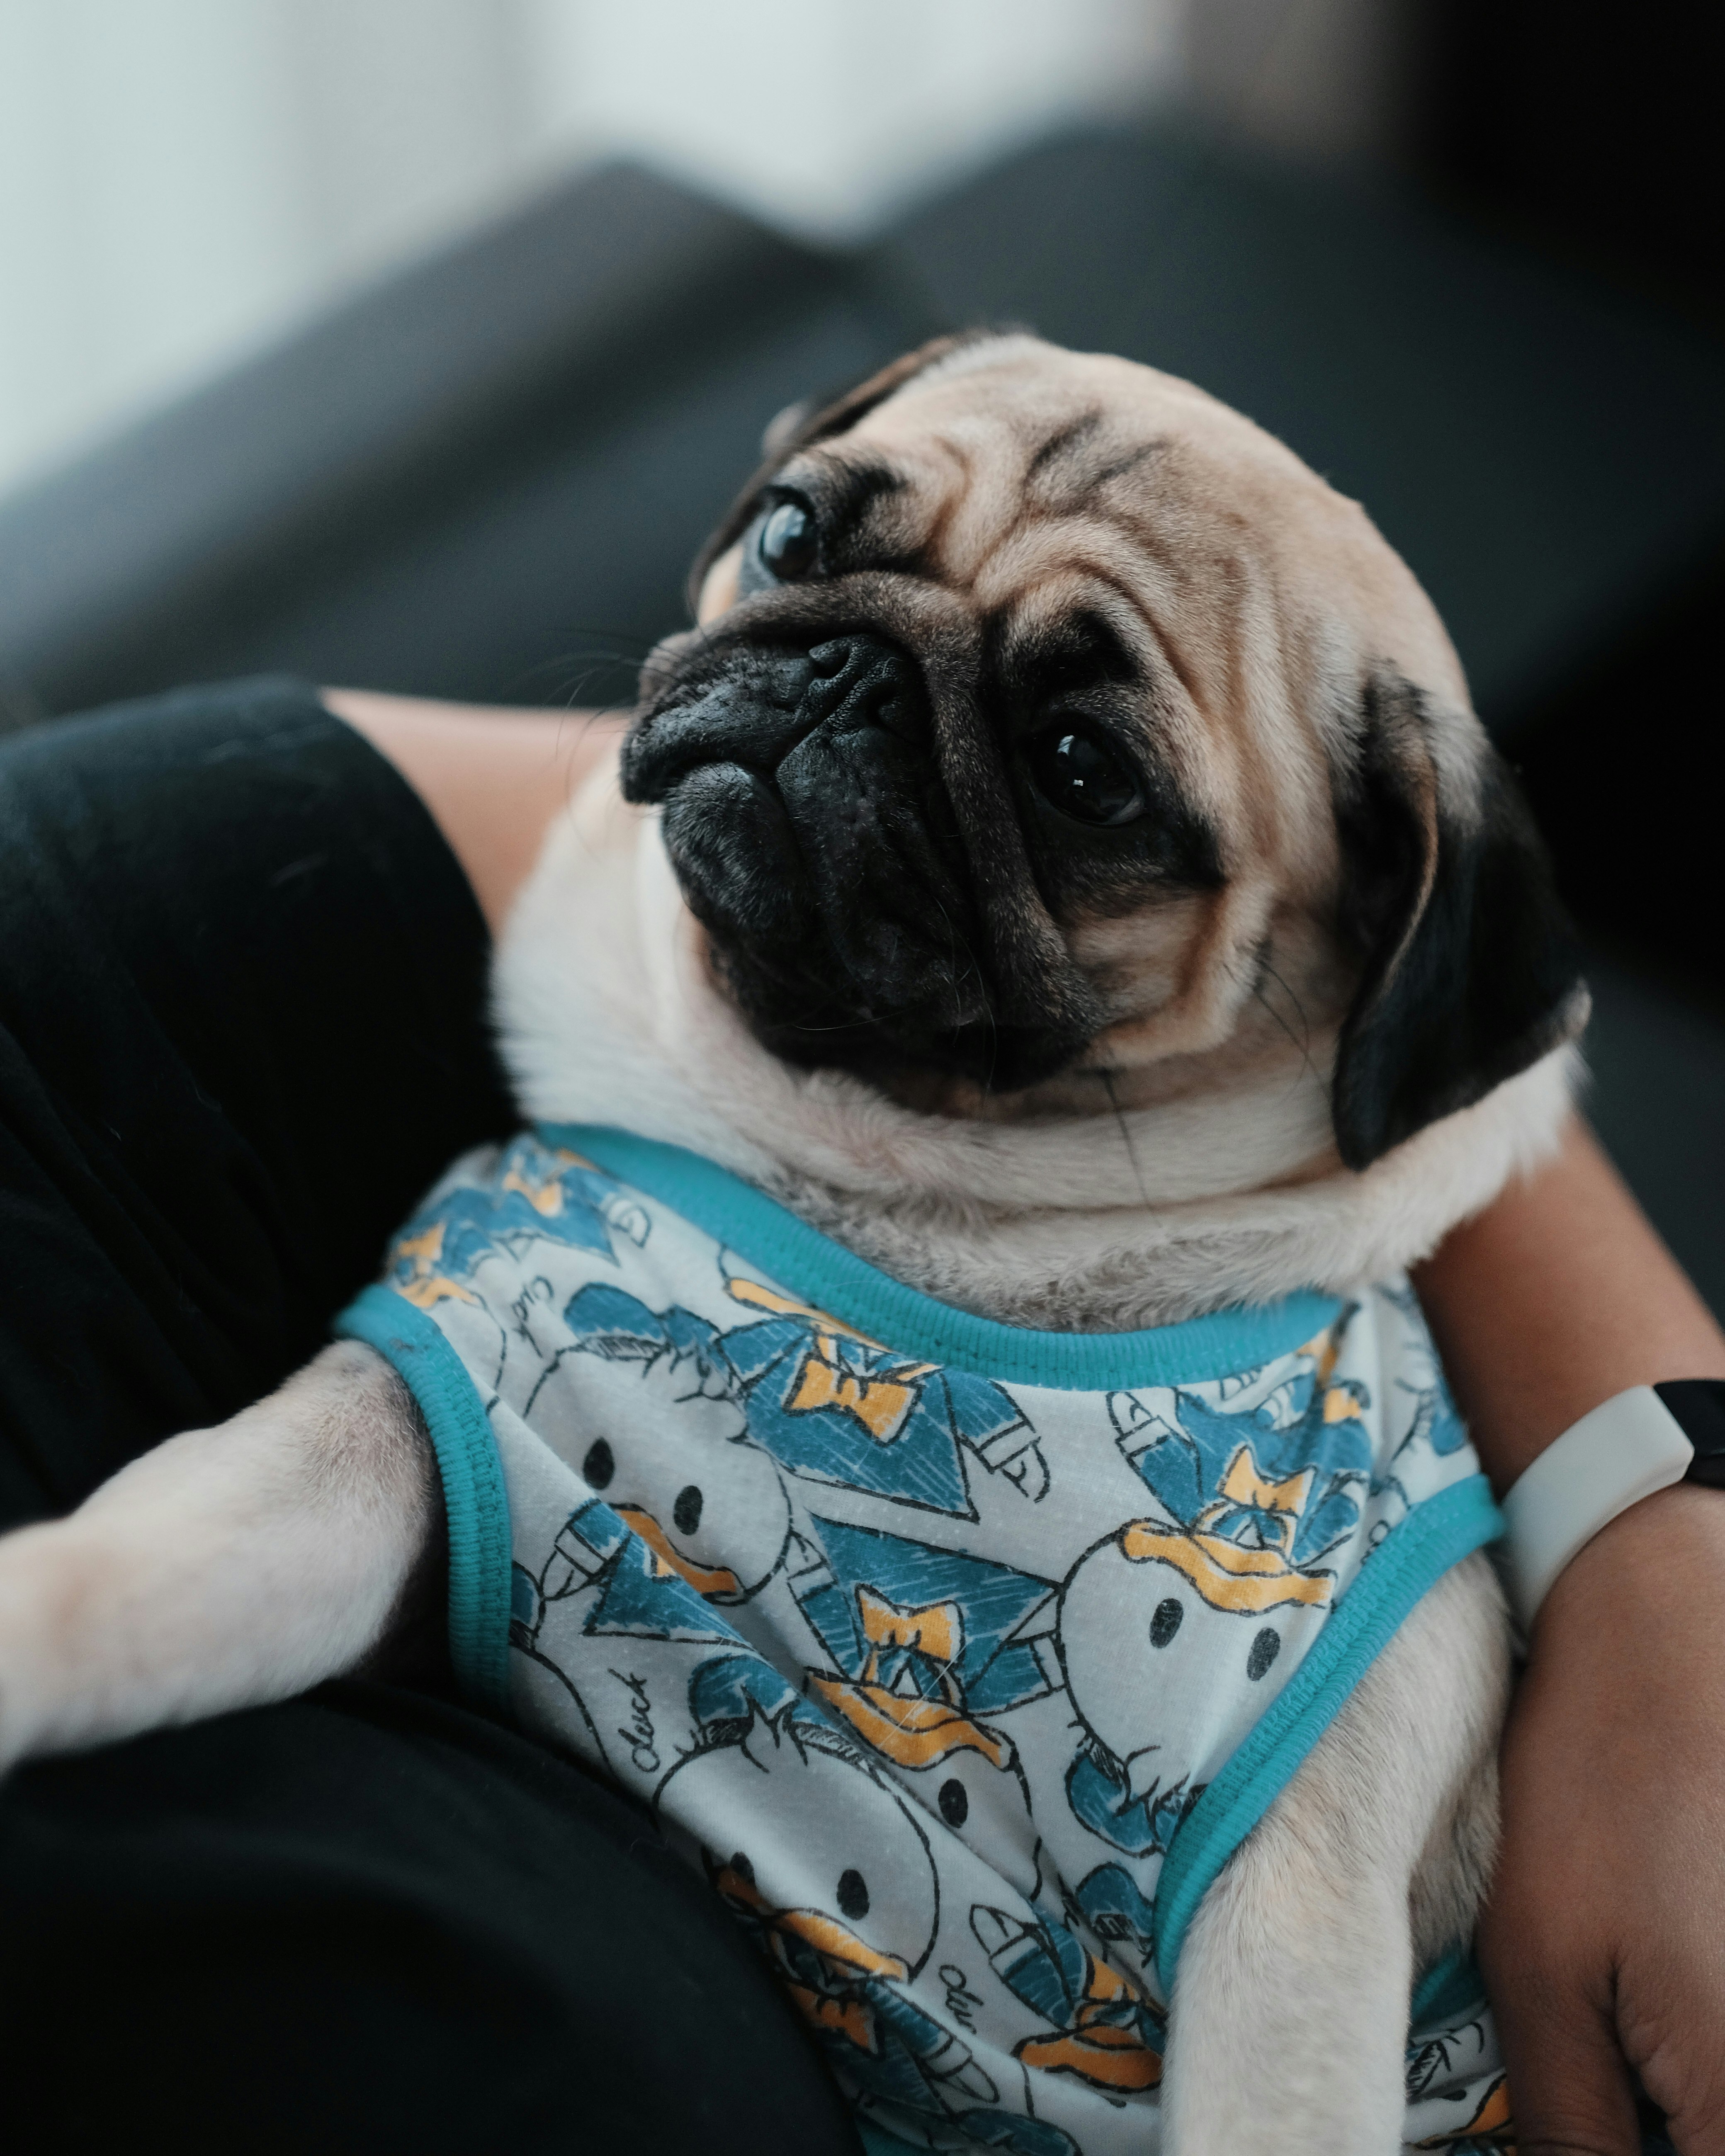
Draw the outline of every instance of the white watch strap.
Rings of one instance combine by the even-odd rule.
[[[1637,1501],[1681,1481],[1695,1453],[1691,1441],[1651,1386],[1640,1386],[1620,1393],[1581,1418],[1543,1452],[1520,1476],[1502,1503],[1506,1523],[1503,1567],[1515,1615],[1525,1638],[1553,1582],[1585,1543]]]

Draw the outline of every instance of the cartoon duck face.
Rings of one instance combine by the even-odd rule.
[[[791,1524],[789,1501],[773,1461],[742,1436],[741,1413],[731,1401],[684,1397],[668,1417],[652,1397],[673,1392],[677,1375],[655,1363],[639,1372],[606,1366],[598,1391],[615,1398],[615,1406],[589,1402],[577,1464],[583,1479],[655,1553],[708,1599],[726,1604],[747,1599],[773,1575],[785,1550]]]
[[[1155,1530],[1135,1523],[1096,1546],[1079,1563],[1061,1592],[1056,1641],[1075,1707],[1086,1726],[1124,1775],[1117,1800],[1124,1807],[1147,1805],[1158,1794],[1165,1799],[1235,1743],[1262,1710],[1266,1694],[1279,1688],[1277,1666],[1291,1624],[1315,1619],[1297,1604],[1255,1613],[1217,1608],[1201,1593],[1179,1563],[1161,1553]],[[1232,1701],[1226,1727],[1216,1725],[1217,1696]],[[1194,1748],[1183,1755],[1177,1748],[1183,1740]]]
[[[543,1380],[531,1408],[533,1421],[587,1483],[649,1547],[659,1562],[678,1573],[709,1601],[736,1604],[757,1592],[780,1564],[791,1532],[791,1506],[775,1462],[746,1437],[744,1413],[707,1329],[678,1311],[656,1317],[614,1291],[589,1290],[570,1311],[578,1318],[604,1294],[610,1329],[599,1335],[604,1348],[563,1353]],[[622,1334],[608,1305],[626,1301],[639,1313]]]
[[[824,1727],[793,1712],[770,1717],[757,1710],[740,1742],[720,1743],[679,1763],[660,1789],[658,1809],[701,1843],[709,1871],[726,1899],[762,1928],[784,1975],[819,1999],[871,1979],[903,1979],[916,1974],[932,1947],[938,1913],[937,1877],[929,1845],[910,1805],[855,1754],[837,1748]]]
[[[1040,1844],[1021,1774],[1010,1767],[1004,1772],[983,1753],[959,1748],[916,1779],[914,1790],[959,1839],[982,1855],[992,1870],[1024,1898],[1034,1897],[1039,1881],[1037,1857]]]

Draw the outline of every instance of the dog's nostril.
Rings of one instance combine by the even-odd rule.
[[[812,675],[802,711],[816,726],[832,721],[846,735],[868,729],[894,736],[914,748],[925,746],[928,728],[927,700],[918,666],[906,653],[878,636],[858,631],[829,639],[810,649],[807,658]]]

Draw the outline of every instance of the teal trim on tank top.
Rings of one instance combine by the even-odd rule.
[[[509,1508],[503,1471],[484,1404],[460,1357],[430,1317],[386,1285],[372,1284],[332,1322],[335,1336],[362,1341],[384,1356],[406,1383],[424,1416],[437,1460],[445,1507],[449,1551],[449,1640],[456,1681],[473,1700],[497,1712],[507,1711],[512,1546]]]
[[[1502,1534],[1503,1524],[1484,1474],[1476,1474],[1430,1496],[1400,1522],[1370,1553],[1327,1620],[1323,1631],[1278,1698],[1209,1784],[1174,1835],[1156,1887],[1153,1921],[1154,1958],[1165,1998],[1171,1998],[1181,1945],[1204,1896],[1224,1865],[1311,1752],[1377,1655],[1425,1593],[1455,1563]]]
[[[1294,1350],[1331,1326],[1343,1307],[1339,1298],[1303,1291],[1273,1304],[1235,1307],[1160,1327],[1112,1333],[1070,1333],[1009,1326],[955,1308],[901,1283],[849,1250],[730,1171],[685,1148],[608,1127],[547,1124],[538,1129],[542,1142],[581,1153],[612,1175],[664,1204],[773,1276],[781,1286],[895,1351],[1002,1382],[1076,1391],[1191,1383],[1240,1373]]]

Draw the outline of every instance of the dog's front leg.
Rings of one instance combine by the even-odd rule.
[[[1472,1558],[1440,1581],[1400,1627],[1322,1740],[1205,1896],[1182,1950],[1172,2005],[1163,2101],[1166,2156],[1392,2156],[1403,2144],[1405,2046],[1414,1950],[1426,1959],[1469,1936],[1493,1857],[1497,1813],[1495,1747],[1508,1685],[1508,1640],[1502,1598],[1482,1558]]]
[[[273,1395],[219,1427],[172,1438],[122,1470],[69,1517],[0,1538],[0,1768],[28,1754],[81,1748],[158,1726],[290,1696],[357,1664],[383,1636],[435,1520],[436,1476],[429,1444],[407,1389],[377,1353],[355,1342],[329,1347]]]

